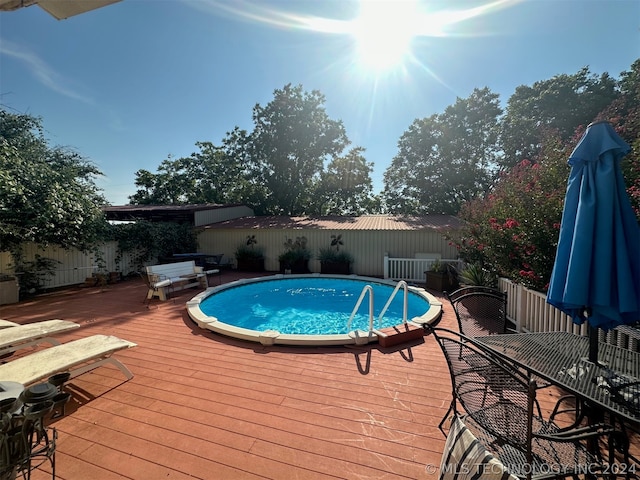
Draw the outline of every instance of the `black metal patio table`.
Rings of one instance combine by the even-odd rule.
[[[545,332],[496,335],[477,337],[473,340],[486,348],[510,361],[530,374],[537,376],[575,396],[590,406],[609,412],[620,419],[640,424],[639,387],[638,383],[617,392],[611,391],[606,384],[628,384],[640,381],[640,353],[605,343],[600,343],[598,363],[588,362],[589,338],[565,332]]]

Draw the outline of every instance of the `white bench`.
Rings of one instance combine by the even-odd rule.
[[[167,293],[168,289],[177,290],[198,286],[204,289],[208,288],[207,275],[212,274],[219,273],[219,269],[204,271],[204,269],[195,265],[195,260],[149,266],[146,267],[148,279],[149,288],[147,296],[149,300],[156,296],[164,302],[167,298]]]
[[[74,378],[108,363],[110,363],[120,369],[127,379],[131,379],[133,375],[128,368],[119,361],[111,356],[114,352],[136,346],[136,344],[114,336],[100,335],[94,335],[51,347],[21,357],[4,364],[0,365],[0,377],[5,381],[17,382],[27,386],[45,379],[57,373],[70,372],[70,378]]]

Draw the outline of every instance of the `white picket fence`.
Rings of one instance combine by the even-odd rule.
[[[546,302],[546,295],[540,292],[526,288],[505,278],[500,278],[498,289],[507,292],[507,318],[514,323],[518,332],[535,332],[558,331],[569,332],[580,335],[588,335],[587,324],[575,325],[570,317]],[[599,330],[599,337],[600,341],[612,344],[635,351],[640,351],[640,329],[628,326],[623,326],[607,331]]]
[[[430,270],[434,262],[438,261],[442,264],[452,264],[456,269],[460,270],[463,264],[462,260],[454,259],[418,258],[395,258],[384,255],[384,278],[424,284],[426,280],[425,272]]]

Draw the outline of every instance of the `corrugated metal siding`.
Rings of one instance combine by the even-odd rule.
[[[236,206],[223,208],[197,211],[194,214],[194,226],[201,226],[224,221],[247,216],[253,216],[254,214],[252,209],[243,205]]]
[[[248,235],[255,235],[258,245],[264,249],[266,257],[265,268],[271,272],[279,269],[278,255],[283,252],[285,239],[304,235],[308,241],[307,245],[315,257],[321,247],[329,247],[332,233],[342,235],[343,249],[354,256],[353,272],[361,275],[384,276],[384,255],[387,251],[391,257],[411,257],[420,252],[440,253],[443,258],[457,258],[458,254],[456,249],[448,244],[447,240],[438,232],[418,231],[341,231],[301,229],[270,229],[266,230],[233,228],[235,229],[213,229],[200,232],[198,239],[200,252],[215,254],[221,254],[235,262],[234,253],[238,245],[244,244]],[[320,263],[315,258],[308,264],[313,272],[320,272]]]
[[[308,240],[308,246],[314,257],[309,264],[311,271],[320,272],[320,263],[315,258],[320,248],[330,246],[331,235],[342,235],[344,245],[342,248],[354,256],[353,273],[382,277],[384,273],[384,256],[387,252],[390,257],[413,258],[416,253],[439,253],[442,258],[457,258],[457,252],[440,233],[434,230],[359,230],[298,228],[216,228],[203,230],[198,237],[200,253],[221,254],[235,263],[234,253],[238,245],[245,243],[248,235],[255,235],[259,246],[265,249],[266,255],[265,268],[270,271],[279,271],[278,257],[284,250],[285,239],[304,235]],[[33,260],[36,254],[59,261],[56,267],[56,276],[47,282],[47,287],[56,287],[83,283],[85,278],[91,276],[97,269],[98,262],[94,253],[85,254],[75,250],[68,251],[53,247],[43,249],[34,244],[25,246],[26,260]],[[130,261],[130,257],[126,255],[116,264],[117,246],[114,241],[101,246],[101,255],[105,262],[107,271],[119,271],[125,275],[134,271],[136,266]],[[0,253],[0,273],[13,274],[9,253]]]

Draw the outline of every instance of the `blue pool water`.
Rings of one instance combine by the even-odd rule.
[[[374,291],[374,328],[382,328],[402,323],[403,311],[403,291],[399,290],[379,325],[377,319],[393,291],[393,287],[384,284],[359,280],[315,277],[317,278],[304,278],[278,279],[245,284],[222,290],[210,295],[201,302],[200,307],[203,313],[227,324],[258,331],[275,330],[283,334],[306,334],[311,335],[346,334],[348,320],[364,286],[371,285]],[[407,319],[423,315],[429,308],[429,301],[409,290]],[[352,322],[351,329],[369,331],[369,297],[367,294]]]

